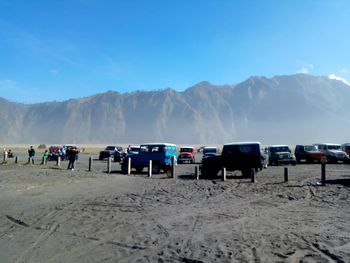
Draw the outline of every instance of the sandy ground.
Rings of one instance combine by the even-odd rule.
[[[322,168],[318,164],[289,166],[289,182],[283,182],[283,167],[269,167],[260,172],[256,184],[233,175],[223,182],[220,178],[213,180],[198,180],[193,179],[194,165],[177,165],[175,179],[160,174],[149,179],[146,173],[129,175],[119,174],[119,165],[112,163],[112,174],[105,173],[107,166],[106,162],[94,160],[92,173],[88,171],[88,154],[81,154],[75,171],[66,170],[67,162],[62,162],[61,168],[56,166],[54,161],[45,166],[39,164],[32,166],[23,164],[24,154],[21,164],[17,165],[10,159],[8,164],[0,166],[0,262],[350,262],[350,165],[327,165],[327,186],[317,186]]]

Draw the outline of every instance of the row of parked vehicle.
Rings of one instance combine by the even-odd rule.
[[[303,162],[308,163],[321,163],[319,162],[336,163],[341,162],[346,163],[350,162],[349,156],[350,152],[350,145],[349,143],[341,145],[342,144],[324,143],[319,144],[305,145],[296,145],[293,155],[290,149],[287,145],[280,145],[270,146],[266,148],[266,152],[268,155],[268,161],[269,165],[291,164],[294,165],[299,164]]]
[[[200,168],[202,176],[216,175],[221,168],[225,167],[227,171],[241,170],[243,176],[251,176],[251,174],[268,166],[290,164],[295,165],[303,162],[308,163],[321,162],[338,163],[336,162],[350,163],[349,155],[350,151],[350,144],[343,145],[326,143],[309,145],[297,145],[293,154],[288,145],[271,145],[262,150],[260,142],[242,142],[223,145],[221,154],[216,147],[201,147],[199,151],[203,156]],[[129,158],[131,159],[131,168],[135,168],[138,172],[142,172],[144,168],[148,166],[150,160],[152,160],[152,173],[158,173],[162,170],[166,173],[171,167],[173,157],[178,164],[185,163],[195,163],[195,149],[191,146],[182,146],[178,155],[176,145],[168,143],[150,143],[137,146],[129,146],[124,152],[122,147],[118,146],[108,146],[105,150],[100,152],[99,159],[113,157],[115,162],[120,162],[122,171],[126,172]]]

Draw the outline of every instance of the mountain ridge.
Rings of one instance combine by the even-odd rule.
[[[138,91],[123,93],[109,91],[77,99],[29,104],[13,102],[0,98],[0,121],[4,124],[0,128],[0,143],[119,143],[141,143],[149,141],[165,141],[189,144],[220,144],[233,141],[251,140],[266,143],[280,143],[317,142],[326,140],[343,141],[348,138],[347,131],[350,125],[346,112],[346,107],[350,98],[350,87],[342,82],[322,76],[319,77],[305,74],[286,75],[269,78],[253,76],[242,82],[231,85],[213,85],[205,80],[180,92],[169,88],[153,91]]]

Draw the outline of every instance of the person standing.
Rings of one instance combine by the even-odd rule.
[[[75,159],[76,160],[78,159],[78,155],[79,151],[78,151],[77,147],[69,147],[66,152],[66,154],[68,157],[69,162],[68,165],[67,169],[72,169],[70,170],[74,171],[75,165],[74,167],[75,163]]]
[[[28,150],[29,160],[28,158],[28,163],[34,164],[35,151],[33,147],[34,146],[30,146],[30,148]]]

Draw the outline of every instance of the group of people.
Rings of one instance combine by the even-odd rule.
[[[74,146],[70,146],[66,149],[62,149],[65,151],[64,155],[67,156],[68,162],[69,160],[67,169],[72,170],[74,170],[75,166],[75,162],[78,158],[79,151],[78,147]],[[29,160],[28,158],[28,163],[34,164],[35,154],[35,150],[32,145],[30,147],[28,150],[28,154]],[[46,163],[49,157],[49,153],[48,150],[44,150],[46,151],[43,154],[43,164]]]

